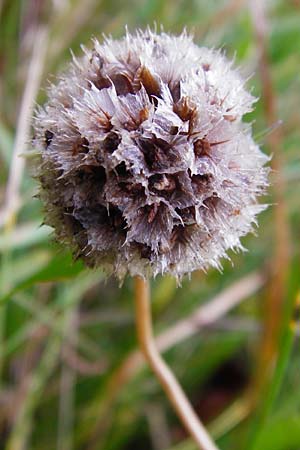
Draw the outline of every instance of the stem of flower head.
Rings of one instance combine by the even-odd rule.
[[[160,355],[155,344],[152,327],[149,282],[139,277],[135,277],[135,297],[136,319],[137,333],[140,347],[143,354],[160,383],[182,423],[197,445],[200,450],[218,450],[216,446],[200,421],[175,377]]]

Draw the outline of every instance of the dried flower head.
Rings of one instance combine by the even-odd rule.
[[[256,216],[265,206],[257,204],[256,198],[267,186],[267,169],[263,167],[267,159],[252,139],[250,127],[242,123],[242,116],[251,110],[254,99],[244,88],[244,81],[232,65],[220,52],[196,46],[186,32],[177,37],[148,30],[134,35],[128,34],[121,40],[106,39],[102,45],[95,39],[93,50],[84,49],[85,56],[78,61],[75,57],[68,73],[61,78],[57,85],[50,87],[48,103],[38,110],[35,120],[35,147],[39,150],[38,177],[40,181],[40,195],[45,205],[46,223],[55,228],[57,239],[72,247],[76,257],[82,257],[89,266],[102,266],[122,277],[126,274],[146,276],[169,272],[178,277],[200,268],[205,269],[211,265],[217,267],[229,248],[241,248],[240,238],[251,230]]]

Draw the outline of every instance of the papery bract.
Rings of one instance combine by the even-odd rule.
[[[256,216],[265,206],[257,204],[257,196],[263,193],[267,183],[266,157],[252,139],[250,126],[242,123],[242,116],[251,110],[255,100],[245,89],[243,79],[221,52],[197,46],[186,33],[176,37],[165,33],[157,34],[149,30],[134,35],[128,34],[121,40],[106,39],[102,45],[95,39],[93,50],[84,49],[85,57],[73,60],[68,73],[62,76],[58,84],[50,87],[48,103],[36,113],[34,144],[41,154],[37,163],[37,176],[40,182],[40,196],[45,205],[45,222],[54,228],[58,240],[72,247],[76,257],[82,257],[89,266],[102,266],[122,279],[125,274],[148,276],[169,273],[179,277],[194,270],[220,266],[220,260],[230,248],[241,249],[240,238],[251,230]]]

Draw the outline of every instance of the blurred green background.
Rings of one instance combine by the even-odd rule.
[[[88,46],[93,35],[102,40],[102,32],[120,38],[127,23],[129,30],[156,23],[167,31],[178,33],[185,27],[194,33],[197,44],[223,49],[250,79],[248,85],[259,98],[255,111],[245,119],[252,122],[255,137],[265,151],[272,155],[272,186],[265,201],[272,204],[259,218],[257,233],[242,240],[248,252],[244,254],[231,254],[231,262],[224,261],[224,272],[196,273],[180,287],[170,278],[157,278],[152,284],[152,300],[155,330],[165,357],[179,379],[197,411],[223,450],[300,450],[300,365],[298,313],[300,306],[299,285],[300,91],[300,0],[241,1],[237,0],[137,0],[133,1],[99,0],[1,0],[0,7],[0,280],[0,448],[10,450],[80,450],[191,450],[195,448],[176,418],[159,385],[136,351],[132,281],[128,278],[121,288],[113,279],[105,281],[101,271],[87,271],[79,262],[73,263],[69,253],[52,242],[51,229],[39,225],[43,222],[41,204],[34,197],[37,188],[26,167],[31,149],[29,124],[35,104],[45,101],[45,86],[70,60],[70,48],[79,56],[81,43]],[[212,317],[212,309],[200,309],[212,301],[218,317]],[[29,156],[19,158],[26,150]]]

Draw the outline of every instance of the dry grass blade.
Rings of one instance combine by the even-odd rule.
[[[62,364],[60,379],[60,388],[58,420],[57,450],[72,450],[73,442],[74,410],[74,389],[76,382],[76,373],[73,368],[65,364]],[[73,336],[75,342],[78,338],[78,311],[75,309],[69,313],[69,320],[65,328],[65,334]],[[62,342],[62,352],[65,348],[66,342]]]
[[[273,208],[274,214],[274,253],[270,264],[271,276],[267,290],[264,308],[264,330],[259,358],[259,366],[256,372],[258,375],[254,381],[254,403],[260,395],[261,390],[271,375],[276,362],[278,350],[278,340],[282,322],[283,304],[287,289],[286,285],[289,267],[290,252],[288,214],[285,198],[285,180],[282,172],[283,166],[283,160],[281,155],[282,133],[280,126],[266,137],[266,143],[273,155],[272,164],[276,177],[273,188],[274,204]],[[262,97],[267,126],[271,127],[278,121],[277,110],[277,100],[272,78],[268,48],[268,24],[266,12],[266,1],[256,0],[249,2],[253,25],[256,37],[259,73],[261,81]]]
[[[21,204],[20,193],[20,188],[26,160],[19,155],[24,153],[28,144],[30,127],[35,101],[40,85],[46,54],[48,38],[48,29],[41,26],[37,31],[35,37],[31,60],[28,69],[26,82],[19,112],[12,158],[8,180],[6,188],[5,202],[3,208],[0,212],[0,226],[9,226],[15,222],[15,215]]]
[[[158,348],[162,351],[164,351],[192,336],[199,331],[202,327],[212,325],[221,318],[242,301],[247,298],[263,286],[265,282],[265,277],[262,273],[254,272],[234,283],[208,302],[206,304],[202,305],[188,317],[180,321],[174,325],[157,337],[157,342]]]

